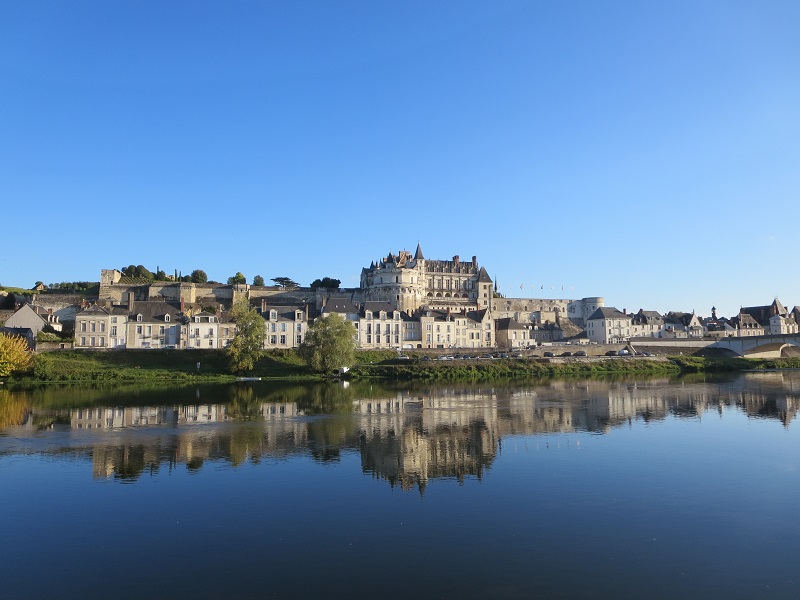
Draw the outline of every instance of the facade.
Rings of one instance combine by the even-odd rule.
[[[127,347],[127,325],[128,317],[127,310],[119,307],[104,308],[98,305],[91,305],[80,312],[76,315],[75,330],[75,348],[122,348]]]
[[[62,327],[57,316],[54,315],[52,311],[48,311],[36,306],[29,304],[24,304],[5,320],[4,326],[11,328],[19,328],[30,329],[35,336],[45,327],[49,325],[56,331],[61,331]]]
[[[308,305],[294,306],[270,306],[264,301],[261,306],[261,315],[266,320],[265,348],[270,349],[281,348],[286,349],[299,347],[305,338],[309,324],[309,312]]]
[[[627,342],[630,338],[633,330],[632,315],[620,311],[613,307],[603,307],[598,309],[588,318],[586,332],[590,342],[603,344]]]
[[[519,349],[526,348],[531,342],[530,331],[528,327],[511,318],[501,318],[496,321],[496,334],[497,346],[501,348],[514,349]]]
[[[495,332],[494,321],[488,309],[458,312],[442,311],[425,308],[415,315],[419,322],[420,339],[417,344],[416,348],[489,348],[495,345]]]
[[[477,257],[473,256],[471,261],[461,261],[458,255],[449,260],[426,260],[418,243],[415,255],[403,250],[397,255],[390,253],[384,258],[362,270],[360,287],[364,301],[375,301],[388,302],[401,311],[412,312],[424,306],[440,310],[482,309],[491,308],[494,289],[493,283],[486,270],[478,265]]]

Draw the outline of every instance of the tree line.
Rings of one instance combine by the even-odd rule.
[[[153,281],[171,281],[193,283],[207,283],[218,284],[219,282],[208,279],[207,273],[201,269],[195,269],[188,275],[183,275],[181,271],[175,270],[174,275],[168,275],[157,266],[154,273],[142,265],[130,265],[119,270],[124,276]],[[314,279],[308,287],[317,288],[338,289],[342,280],[329,277]],[[294,289],[302,286],[290,277],[279,276],[270,279],[275,285],[283,289]],[[227,285],[247,284],[247,277],[241,272],[237,272],[232,276],[227,278]],[[252,279],[252,286],[266,286],[264,277],[256,274]]]

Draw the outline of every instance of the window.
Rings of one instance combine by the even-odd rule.
[[[138,314],[136,319],[138,323],[139,322],[142,322],[142,315],[140,314]]]
[[[287,330],[287,326],[285,322],[283,323],[281,323],[281,331],[284,332]]]
[[[270,338],[270,343],[271,345],[275,345],[277,342],[277,338],[275,335],[271,335]]]
[[[111,317],[111,323],[117,323],[117,317]]]
[[[295,328],[296,332],[300,333],[302,330],[302,325],[301,323],[297,323]]]
[[[168,315],[165,315],[165,322],[170,322],[170,315],[166,314]]]
[[[152,333],[152,326],[148,325],[146,331],[148,336],[150,336]]]
[[[272,333],[277,331],[277,326],[275,323],[271,323],[270,329]]]
[[[276,320],[277,318],[277,313],[275,310],[271,310],[273,311],[270,311],[270,319],[272,320]]]
[[[143,334],[142,333],[142,326],[140,325],[136,327],[136,333],[139,335]]]
[[[213,328],[209,328],[208,332],[208,336],[211,337],[213,337],[214,333],[214,329]]]
[[[302,344],[302,337],[301,335],[297,335],[296,338],[296,343],[298,346]]]
[[[213,349],[214,343],[213,339],[210,339],[209,342],[209,347],[212,347]]]
[[[117,333],[117,326],[113,325],[111,327],[111,335],[112,337],[116,337]]]
[[[285,345],[286,343],[286,335],[281,335],[280,338],[280,343],[281,345]]]
[[[80,344],[81,346],[85,346],[86,344],[86,339],[85,337],[81,337],[80,340]]]
[[[91,322],[90,325],[90,330],[91,332],[95,332],[96,330],[96,324],[95,322]]]
[[[86,332],[87,330],[86,326],[86,322],[84,321],[82,321],[80,331],[82,332]]]
[[[195,337],[199,337],[200,335],[200,330],[199,328],[195,328],[195,334],[194,332]]]
[[[165,334],[165,326],[161,325],[163,326],[159,326],[159,335],[162,336]]]
[[[105,332],[105,322],[101,322],[100,325],[100,332]]]

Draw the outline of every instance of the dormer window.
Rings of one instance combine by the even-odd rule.
[[[166,315],[165,316],[165,322],[170,322],[170,315],[168,314]]]
[[[301,311],[297,311],[296,314],[296,320],[302,320],[303,313]]]
[[[137,314],[136,320],[138,321],[136,322],[142,322],[142,316],[141,314]]]
[[[215,318],[214,316],[210,316],[209,319],[209,323],[213,323]]]
[[[273,320],[277,320],[277,312],[278,311],[272,310],[270,312],[270,319]]]
[[[194,319],[195,323],[199,323],[200,321],[200,317],[198,316],[197,315]]]

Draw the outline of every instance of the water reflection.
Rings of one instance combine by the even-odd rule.
[[[772,372],[717,378],[590,380],[557,380],[518,386],[464,385],[436,385],[395,388],[366,384],[281,386],[261,384],[244,384],[163,390],[158,388],[98,389],[45,387],[30,391],[0,389],[0,457],[24,452],[91,458],[93,476],[131,482],[146,474],[154,475],[181,467],[196,473],[208,462],[224,462],[233,466],[303,454],[321,462],[339,461],[344,453],[360,454],[362,471],[395,487],[423,492],[428,481],[435,478],[481,478],[501,452],[503,440],[512,436],[582,432],[602,434],[634,422],[651,423],[671,418],[697,419],[736,410],[752,418],[776,419],[786,427],[795,419],[800,401],[800,372]]]

